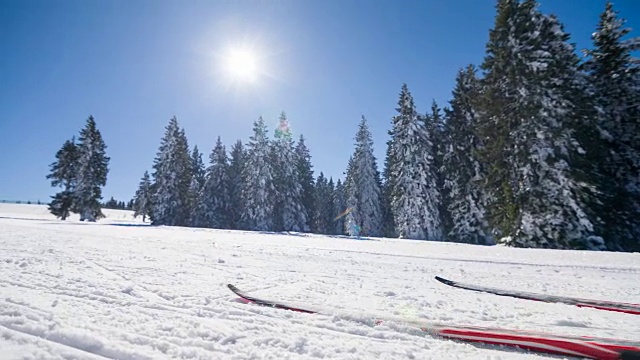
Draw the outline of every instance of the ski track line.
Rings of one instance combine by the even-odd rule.
[[[19,345],[37,349],[41,353],[37,355],[33,355],[33,358],[41,359],[47,357],[43,357],[42,352],[46,352],[48,355],[55,354],[57,358],[68,360],[89,359],[104,359],[104,357],[91,353],[86,352],[79,349],[55,342],[36,336],[26,333],[20,331],[16,331],[0,325],[0,339]],[[23,359],[30,359],[32,358],[25,355]]]
[[[0,320],[0,326],[7,330],[34,337],[44,341],[53,343],[62,346],[66,347],[88,354],[95,356],[93,357],[108,359],[113,359],[113,357],[103,355],[95,352],[90,349],[85,349],[79,348],[71,344],[65,342],[61,340],[57,340],[48,338],[42,333],[39,334],[38,331],[19,329],[19,328],[6,323]]]
[[[220,349],[214,344],[224,345],[230,338],[235,336],[229,326],[222,326],[227,330],[220,332],[221,323],[217,322],[214,328],[210,323],[208,330],[217,331],[215,338],[200,338],[174,336],[162,333],[158,334],[143,334],[124,332],[117,332],[118,327],[106,329],[100,326],[86,324],[83,329],[93,333],[112,338],[117,337],[133,345],[141,345],[156,349],[163,349],[163,341],[173,345],[174,354],[178,354],[186,347],[199,348],[208,352],[225,352],[224,348]],[[140,357],[124,356],[116,350],[86,350],[64,341],[64,337],[59,335],[62,340],[53,339],[43,331],[24,329],[16,327],[13,322],[0,320],[0,325],[10,330],[69,347],[98,356],[121,359],[143,359]],[[225,310],[215,311],[209,311],[209,316],[204,316],[201,312],[196,314],[181,312],[176,312],[169,309],[160,311],[162,317],[172,316],[179,322],[190,321],[196,323],[202,323],[202,318],[208,318],[213,320],[234,321],[242,321],[246,316],[237,316],[239,311],[230,311]],[[41,324],[39,317],[18,311],[13,313],[4,314],[23,317]],[[158,311],[149,312],[141,311],[140,313],[155,319]],[[242,313],[251,316],[256,314],[243,309]],[[34,307],[21,304],[17,304],[32,311]],[[167,355],[168,349],[164,351],[160,350],[163,354]],[[132,337],[137,339],[135,343],[131,341]],[[52,323],[57,324],[54,319],[50,318]],[[145,339],[144,343],[140,343],[139,339]],[[264,324],[264,326],[272,326],[272,324]],[[45,317],[50,317],[49,314],[45,314]],[[115,329],[116,334],[112,334]]]

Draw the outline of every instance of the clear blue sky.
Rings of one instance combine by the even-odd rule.
[[[378,165],[382,167],[390,120],[394,113],[401,85],[407,83],[420,112],[426,112],[434,98],[443,106],[448,103],[457,70],[471,63],[480,65],[495,13],[493,0],[430,1],[426,0],[229,0],[221,1],[107,0],[0,0],[0,199],[47,200],[56,191],[45,178],[55,154],[65,140],[77,134],[92,113],[105,140],[111,160],[108,182],[103,192],[105,199],[130,200],[144,171],[150,170],[167,122],[174,114],[186,132],[191,146],[197,143],[206,161],[218,135],[228,147],[238,139],[247,142],[255,119],[261,114],[273,130],[277,124],[277,117],[282,110],[287,112],[294,133],[306,135],[316,175],[322,170],[327,176],[341,177],[353,148],[353,140],[361,114],[366,116],[371,126]],[[579,49],[588,47],[605,0],[541,0],[542,11],[557,14]],[[217,59],[226,47],[246,43],[259,50],[261,67],[269,75],[260,77],[254,84],[237,85],[224,80]],[[640,33],[640,0],[620,0],[613,2],[637,37]]]

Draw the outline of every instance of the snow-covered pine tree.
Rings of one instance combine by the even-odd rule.
[[[308,219],[308,215],[302,202],[303,198],[302,188],[297,169],[297,158],[291,132],[286,114],[282,112],[279,119],[279,125],[275,132],[275,139],[273,143],[273,160],[275,165],[274,172],[275,178],[276,210],[275,214],[279,217],[275,219],[276,230],[280,231],[309,232]]]
[[[380,236],[382,232],[381,192],[380,187],[381,182],[379,173],[377,169],[376,159],[373,153],[373,141],[367,125],[366,117],[362,116],[357,134],[355,138],[356,146],[349,168],[347,175],[348,206],[355,209],[352,211],[354,220],[361,230],[363,235],[370,236]]]
[[[640,60],[633,57],[633,52],[640,50],[640,37],[624,39],[632,30],[624,27],[625,20],[618,17],[611,2],[607,2],[596,29],[592,36],[593,48],[585,51],[587,58],[582,67],[587,74],[591,94],[597,110],[597,127],[605,147],[600,169],[605,179],[600,189],[603,206],[599,211],[605,222],[603,229],[607,247],[612,250],[640,251],[640,245]],[[594,139],[589,145],[594,144],[598,140]]]
[[[150,177],[148,171],[145,171],[134,197],[133,202],[134,217],[141,216],[143,223],[151,212],[152,206],[152,191]]]
[[[332,179],[328,181],[322,172],[321,172],[315,183],[315,205],[316,203],[315,212],[313,218],[315,233],[324,234],[333,234],[335,231],[333,220],[335,216],[333,216],[335,206],[334,201],[334,187]]]
[[[88,117],[85,127],[80,132],[78,147],[78,156],[73,203],[73,211],[80,213],[80,221],[96,221],[96,219],[104,217],[101,211],[101,206],[100,201],[102,198],[101,187],[106,185],[108,170],[109,157],[106,156],[106,146],[98,129],[92,115]]]
[[[325,223],[325,218],[322,213],[322,208],[323,202],[326,196],[326,190],[327,180],[324,176],[323,172],[320,172],[315,182],[315,202],[317,206],[314,210],[312,218],[311,227],[314,233],[321,234],[326,234],[329,225]]]
[[[270,142],[267,136],[268,131],[266,126],[262,117],[258,117],[260,118],[254,123],[253,134],[247,147],[247,158],[244,176],[243,191],[244,206],[242,217],[243,227],[248,230],[265,231],[272,231],[274,222],[273,214],[274,210],[275,191],[274,186],[274,177],[270,153]]]
[[[201,187],[204,185],[206,172],[205,165],[202,158],[203,154],[199,150],[196,144],[193,149],[190,157],[193,176]]]
[[[347,203],[345,187],[343,185],[340,178],[338,180],[335,187],[334,194],[334,207],[332,215],[333,221],[333,225],[331,234],[340,235],[345,234],[345,221],[344,217],[337,217],[347,209]]]
[[[393,182],[393,177],[392,173],[397,156],[395,156],[394,149],[395,149],[393,128],[388,131],[389,139],[386,144],[387,146],[383,172],[382,176],[384,181],[382,187],[382,215],[383,219],[382,228],[383,236],[386,237],[393,238],[398,236],[395,225],[392,203],[393,191],[394,187]]]
[[[447,213],[451,223],[447,230],[447,237],[449,241],[479,244],[489,244],[494,243],[488,232],[488,226],[485,216],[485,207],[481,183],[483,176],[480,162],[476,155],[480,147],[479,140],[475,133],[477,119],[475,105],[479,89],[475,66],[469,65],[466,69],[462,69],[458,72],[455,88],[452,93],[451,109],[447,112],[445,130],[447,137],[443,155],[442,173],[444,180],[447,208]]]
[[[202,216],[199,212],[200,197],[205,181],[205,169],[201,154],[196,144],[191,153],[190,160],[191,172],[192,176],[190,181],[189,192],[189,215],[190,213],[189,225],[197,227],[204,226],[202,223]]]
[[[296,164],[299,181],[302,188],[302,203],[309,218],[308,225],[311,232],[316,232],[313,226],[313,221],[311,221],[311,214],[315,214],[314,205],[314,197],[315,193],[314,184],[314,173],[312,168],[310,153],[306,145],[303,135],[301,135],[296,146]]]
[[[482,107],[480,114],[482,140],[485,145],[482,151],[483,159],[488,168],[486,186],[492,200],[488,205],[488,219],[491,225],[499,230],[501,241],[511,246],[526,247],[603,249],[602,238],[593,235],[593,224],[587,216],[588,212],[581,194],[586,185],[574,179],[570,159],[583,151],[575,138],[572,127],[575,113],[577,66],[578,60],[560,23],[554,17],[541,14],[534,0],[501,0],[498,4],[498,13],[495,28],[491,31],[485,59],[482,67],[485,71]]]
[[[347,211],[348,219],[347,216],[343,217],[342,223],[344,226],[342,230],[345,234],[350,234],[349,225],[349,220],[354,223],[359,224],[361,223],[360,216],[360,212],[358,208],[358,204],[359,190],[356,183],[356,169],[354,163],[354,154],[349,157],[344,185],[344,194],[345,208],[341,212]]]
[[[232,147],[230,161],[228,171],[228,175],[229,181],[228,185],[229,207],[229,229],[241,229],[241,218],[244,207],[242,192],[244,181],[243,175],[245,166],[246,157],[242,142],[239,139]]]
[[[434,99],[431,104],[430,112],[422,116],[428,136],[431,140],[433,157],[434,157],[433,163],[435,168],[436,184],[436,188],[433,194],[436,198],[438,205],[438,210],[440,225],[440,240],[444,240],[444,235],[443,230],[448,219],[445,219],[446,210],[448,205],[445,201],[444,190],[444,179],[441,172],[443,162],[446,137],[445,130],[445,119],[443,115],[443,111]],[[445,108],[444,113],[450,110]]]
[[[435,163],[434,148],[425,123],[420,118],[415,108],[414,102],[406,84],[403,84],[401,91],[397,110],[399,114],[392,118],[392,130],[393,138],[389,143],[394,147],[386,152],[394,157],[387,161],[392,164],[390,178],[391,188],[391,203],[396,231],[401,238],[417,239],[440,240],[441,234],[437,182]]]
[[[52,187],[61,187],[62,191],[53,196],[48,210],[54,215],[62,220],[66,220],[70,213],[73,202],[73,196],[76,177],[76,169],[78,157],[78,149],[75,143],[75,138],[67,140],[56,154],[56,161],[50,164],[50,173],[45,177],[51,180]]]
[[[331,235],[335,234],[335,227],[334,220],[337,215],[334,214],[334,210],[336,207],[336,200],[335,195],[336,193],[335,188],[335,184],[332,177],[330,177],[326,187],[326,191],[327,195],[323,203],[323,212],[327,226],[327,230],[326,234]]]
[[[198,217],[200,226],[212,228],[225,229],[230,227],[230,215],[229,210],[230,206],[229,195],[229,167],[228,158],[225,146],[222,143],[219,136],[210,156],[210,164],[206,171],[204,186],[199,196]]]
[[[167,126],[153,165],[154,171],[153,197],[151,218],[153,225],[189,226],[190,214],[190,202],[189,193],[192,177],[192,168],[187,139],[184,130],[180,129],[175,115]]]

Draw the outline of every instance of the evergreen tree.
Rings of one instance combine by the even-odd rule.
[[[50,165],[50,174],[45,177],[51,180],[51,185],[55,187],[60,187],[64,190],[51,197],[53,199],[49,205],[49,211],[54,215],[62,220],[66,220],[70,213],[73,201],[73,196],[76,177],[76,171],[78,156],[78,149],[75,143],[75,137],[70,140],[67,140],[56,154],[56,161]]]
[[[230,206],[229,195],[229,164],[226,149],[219,136],[210,156],[210,166],[207,168],[204,187],[200,196],[200,203],[198,209],[198,213],[200,216],[199,226],[223,229],[230,227],[230,215],[229,210]]]
[[[327,198],[323,199],[322,206],[326,224],[327,224],[326,234],[331,235],[335,234],[335,227],[334,220],[337,215],[334,210],[336,207],[336,187],[332,177],[330,177],[326,187],[326,197]]]
[[[198,148],[196,144],[192,150],[191,157],[191,164],[193,176],[194,178],[201,187],[204,185],[206,172],[204,163],[202,158],[202,154]]]
[[[396,229],[392,204],[393,191],[394,187],[393,181],[394,179],[393,174],[393,168],[396,167],[395,160],[396,162],[397,157],[394,152],[395,147],[394,142],[395,135],[394,137],[393,127],[388,131],[389,139],[386,144],[387,146],[383,175],[384,182],[382,188],[382,198],[383,226],[382,224],[383,232],[383,236],[393,238],[398,236]]]
[[[96,221],[96,219],[104,217],[101,211],[101,204],[102,192],[101,187],[106,185],[108,170],[109,157],[106,156],[106,146],[103,140],[100,132],[97,128],[93,116],[89,116],[85,127],[81,130],[79,138],[77,168],[73,200],[73,211],[80,213],[80,221]]]
[[[395,116],[392,121],[393,127],[392,132],[393,138],[390,144],[394,147],[386,152],[394,157],[387,160],[392,164],[390,182],[393,186],[391,190],[391,204],[397,233],[401,238],[440,240],[441,232],[437,183],[437,175],[435,162],[434,149],[428,129],[425,123],[421,121],[415,108],[413,99],[405,83],[402,88],[397,110],[399,114]]]
[[[481,164],[476,154],[480,147],[479,140],[475,133],[477,118],[475,106],[479,89],[478,81],[475,68],[471,65],[458,73],[451,103],[451,110],[447,113],[446,130],[447,137],[443,159],[442,170],[447,208],[447,217],[450,221],[447,231],[447,239],[451,241],[481,244],[489,244],[493,243],[488,231],[488,226],[485,216],[485,208],[481,182],[483,178]]]
[[[591,139],[587,151],[604,154],[598,161],[598,168],[593,171],[603,174],[600,189],[602,206],[598,211],[604,218],[603,232],[610,250],[640,251],[640,245],[640,65],[640,61],[632,56],[632,52],[640,50],[640,38],[622,39],[632,31],[624,26],[624,20],[619,18],[611,2],[607,2],[604,11],[601,15],[596,31],[592,36],[594,48],[586,51],[587,59],[582,66],[588,76],[591,95],[597,110],[597,127],[600,139]],[[600,147],[595,147],[599,140],[603,143]]]
[[[272,167],[270,152],[270,142],[267,136],[268,131],[261,116],[254,124],[253,134],[247,147],[248,154],[245,168],[243,192],[244,206],[242,217],[242,221],[245,228],[249,230],[266,231],[272,231],[274,226],[274,220],[273,216],[274,210],[275,191],[274,186],[274,171]]]
[[[152,190],[150,178],[148,171],[145,171],[134,197],[133,202],[131,205],[134,211],[134,218],[142,214],[142,221],[145,222],[147,217],[151,213],[152,207]]]
[[[301,201],[307,215],[309,215],[309,222],[308,226],[312,232],[317,232],[311,220],[311,215],[315,213],[314,204],[315,195],[314,182],[314,173],[312,169],[311,158],[308,148],[306,146],[304,137],[301,134],[299,140],[296,146],[296,167],[299,180],[302,190]]]
[[[359,129],[355,137],[356,147],[347,172],[347,200],[348,206],[353,208],[353,211],[349,214],[364,234],[368,236],[380,236],[382,232],[381,225],[382,221],[380,179],[376,164],[376,160],[373,154],[373,141],[371,137],[365,117],[363,116],[359,125]]]
[[[342,216],[340,216],[347,208],[346,190],[339,178],[335,186],[334,195],[334,209],[332,214],[334,219],[333,222],[333,229],[332,234],[341,235],[345,234],[345,218]]]
[[[322,171],[315,182],[315,199],[314,203],[316,204],[315,211],[313,218],[315,233],[324,234],[335,234],[334,215],[335,208],[334,197],[334,185],[332,179],[327,180]]]
[[[587,186],[575,179],[570,165],[572,157],[579,157],[583,149],[579,146],[572,127],[576,113],[577,85],[577,58],[560,23],[553,17],[538,13],[536,1],[501,0],[498,4],[498,13],[495,26],[491,32],[484,63],[483,96],[479,128],[484,146],[480,153],[487,166],[485,188],[490,200],[487,207],[488,220],[503,242],[512,246],[527,247],[603,249],[602,239],[593,235],[593,224],[588,217],[588,210],[581,195]]]
[[[276,230],[293,231],[298,232],[305,231],[309,231],[308,222],[308,215],[302,201],[303,194],[299,174],[297,170],[297,159],[288,120],[285,113],[282,111],[279,121],[279,125],[275,132],[275,140],[273,144],[274,155],[273,159],[275,166],[274,170],[275,180],[276,219],[274,224]]]
[[[438,105],[436,101],[432,99],[431,112],[427,114],[423,117],[428,136],[431,140],[432,148],[434,173],[436,181],[436,186],[431,195],[437,203],[439,220],[440,225],[437,234],[440,234],[439,240],[444,240],[443,230],[447,223],[450,223],[448,216],[445,190],[444,185],[444,178],[441,171],[443,163],[446,142],[445,123],[445,119],[443,115],[443,111]],[[444,109],[445,113],[449,110]]]
[[[190,226],[190,198],[189,193],[192,177],[192,168],[187,139],[183,129],[179,128],[177,118],[173,117],[167,126],[153,165],[154,171],[153,176],[154,180],[151,217],[153,225]]]
[[[351,230],[354,224],[358,226],[362,223],[359,209],[358,208],[358,201],[359,195],[358,186],[356,180],[357,175],[356,173],[357,169],[354,163],[354,155],[352,155],[348,162],[344,187],[344,198],[346,206],[344,210],[346,214],[342,223],[344,226],[342,230],[346,235],[352,235]]]
[[[201,201],[200,198],[203,188],[205,180],[205,170],[202,158],[202,153],[199,152],[197,145],[195,145],[191,153],[190,160],[190,167],[191,177],[188,194],[189,200],[189,215],[190,213],[189,225],[197,227],[201,226],[202,214],[199,214],[199,205]]]
[[[75,143],[75,137],[70,140],[67,140],[56,154],[56,161],[50,165],[50,173],[46,178],[51,180],[51,185],[55,187],[59,186],[67,189],[71,189],[75,180],[76,170],[76,164],[78,157],[78,149]]]
[[[241,218],[244,208],[244,204],[242,194],[242,190],[245,179],[243,177],[246,159],[245,153],[242,142],[239,139],[233,146],[231,150],[231,156],[228,171],[228,175],[229,181],[228,185],[229,207],[229,229],[241,229]]]
[[[112,197],[111,197],[109,201],[106,202],[103,206],[104,208],[113,209],[118,209],[119,205],[117,201]]]

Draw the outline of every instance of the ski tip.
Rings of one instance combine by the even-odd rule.
[[[638,351],[633,351],[625,350],[620,352],[618,359],[623,360],[640,360],[640,352]]]
[[[239,289],[233,285],[231,284],[227,284],[227,286],[231,291],[235,292],[239,291]]]
[[[454,285],[454,282],[450,280],[448,280],[438,276],[435,276],[435,279],[438,281],[447,285]]]

